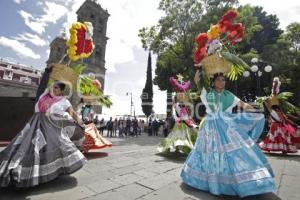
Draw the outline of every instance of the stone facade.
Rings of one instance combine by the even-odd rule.
[[[37,88],[39,84],[41,77],[41,71],[16,63],[0,59],[0,97],[35,97]]]

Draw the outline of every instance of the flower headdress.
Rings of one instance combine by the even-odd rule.
[[[184,82],[183,80],[183,76],[180,74],[177,75],[177,80],[175,77],[171,77],[170,76],[169,81],[172,86],[176,91],[177,93],[176,95],[177,101],[182,102],[188,102],[189,100],[189,94],[187,94],[187,91],[190,89],[191,83],[190,81]]]
[[[177,92],[185,92],[190,88],[191,84],[191,82],[189,81],[185,82],[183,81],[183,77],[181,75],[177,75],[177,80],[175,77],[171,77],[170,76],[169,81],[173,88],[175,88]]]
[[[92,37],[93,35],[93,28],[92,23],[88,22],[80,23],[82,22],[73,23],[70,29],[70,37],[67,43],[68,49],[66,55],[63,56],[59,63],[52,63],[53,67],[52,71],[50,75],[50,79],[48,84],[52,83],[54,80],[58,80],[63,81],[70,84],[73,89],[77,90],[77,83],[79,79],[79,75],[83,71],[84,67],[81,65],[74,65],[75,67],[69,67],[62,63],[62,62],[67,54],[70,59],[69,64],[71,61],[75,61],[81,58],[87,58],[92,54],[94,46]]]
[[[196,37],[195,41],[198,46],[194,53],[194,58],[195,66],[203,66],[206,76],[210,77],[217,73],[221,73],[226,74],[232,80],[236,80],[238,75],[242,75],[244,68],[248,66],[244,61],[237,56],[225,50],[223,50],[224,42],[226,42],[231,45],[234,45],[242,40],[244,36],[244,28],[241,23],[234,23],[234,20],[237,18],[238,14],[235,10],[230,10],[224,14],[217,24],[211,26],[207,33],[201,33]]]
[[[279,93],[280,91],[280,87],[281,83],[278,77],[273,78],[272,89],[270,96],[257,97],[256,101],[261,108],[263,107],[263,103],[270,111],[273,105],[277,105],[280,106],[283,111],[287,113],[290,112],[294,113],[295,112],[299,112],[300,110],[299,108],[288,102],[288,98],[290,98],[294,94],[290,92],[283,92]]]
[[[73,61],[75,61],[81,58],[86,58],[90,56],[92,54],[94,47],[92,36],[93,36],[93,27],[92,23],[88,22],[80,23],[82,22],[75,22],[77,23],[73,23],[69,31],[70,31],[70,37],[67,43],[69,47],[68,52],[69,58]]]

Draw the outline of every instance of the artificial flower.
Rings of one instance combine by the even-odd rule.
[[[226,21],[232,22],[238,15],[237,11],[233,10],[230,10],[226,12],[221,18],[219,22],[219,25],[221,22],[221,24]]]
[[[207,53],[206,52],[206,46],[205,46],[201,48],[197,48],[195,52],[194,53],[194,61],[197,65],[198,64],[205,58]]]
[[[221,42],[217,39],[213,40],[208,43],[208,47],[207,50],[208,55],[215,54],[213,53],[220,52],[222,50],[222,46],[223,46]]]
[[[242,41],[242,40],[244,36],[244,28],[241,23],[236,24],[232,25],[232,26],[228,33],[228,39],[232,44],[236,44],[238,42]]]
[[[202,33],[198,34],[198,35],[195,40],[195,42],[199,45],[197,46],[201,48],[205,46],[208,40],[208,35],[205,33]]]
[[[69,47],[68,52],[67,50],[70,59],[74,61],[75,61],[81,58],[85,58],[89,57],[92,53],[94,48],[94,46],[92,38],[92,30],[93,32],[92,24],[89,22],[80,23],[82,22],[75,22],[77,23],[73,23],[71,28],[70,29],[70,38],[67,43]]]
[[[219,37],[221,32],[220,26],[218,24],[216,25],[211,26],[209,32],[208,30],[207,34],[209,40],[213,40]]]

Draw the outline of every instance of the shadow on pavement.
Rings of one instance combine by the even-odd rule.
[[[187,157],[188,156],[180,153],[167,153],[169,154],[161,153],[156,153],[155,155],[165,158],[165,160],[169,162],[180,163],[184,163]]]
[[[16,188],[14,187],[0,188],[0,199],[7,200],[25,200],[29,200],[34,196],[42,194],[49,193],[57,192],[73,188],[77,186],[77,180],[75,177],[67,175],[63,175],[65,176],[61,176],[54,180],[31,188]]]
[[[273,193],[266,193],[266,194],[251,196],[247,196],[249,197],[242,198],[242,200],[280,200],[282,199],[275,194]]]
[[[101,158],[107,157],[108,155],[108,153],[104,152],[87,152],[89,153],[84,153],[84,156],[89,160]]]
[[[267,193],[259,195],[249,196],[242,198],[241,198],[237,196],[231,196],[223,195],[219,196],[213,195],[207,192],[203,191],[190,187],[187,185],[183,183],[180,186],[183,192],[189,195],[199,199],[221,200],[280,200],[282,199],[275,194],[273,193]]]

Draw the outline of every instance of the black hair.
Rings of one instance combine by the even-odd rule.
[[[222,73],[215,73],[213,76],[212,81],[214,82],[218,77],[223,76],[224,78],[224,74]]]
[[[59,81],[56,80],[54,83],[54,85],[57,85],[60,89],[61,91],[65,91],[64,90],[66,86],[63,82]]]
[[[281,110],[279,106],[280,105],[273,105],[270,107],[274,110],[279,109],[277,110]]]

